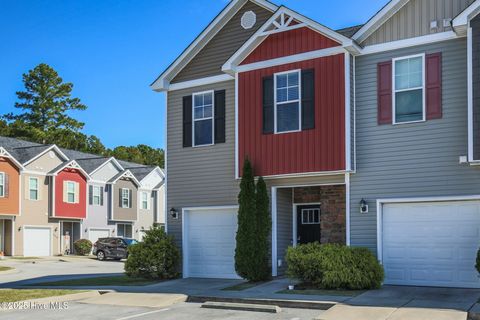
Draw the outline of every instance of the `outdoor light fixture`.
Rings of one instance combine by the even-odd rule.
[[[170,210],[170,214],[173,219],[178,219],[178,213],[176,209],[172,207]]]
[[[58,231],[58,227],[55,227],[54,232],[57,232]]]
[[[22,227],[20,225],[18,228],[19,233],[22,229]]]
[[[365,199],[362,198],[360,202],[360,213],[364,214],[368,213],[368,205]]]

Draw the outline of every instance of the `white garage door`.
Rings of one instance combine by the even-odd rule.
[[[237,214],[236,209],[230,209],[214,210],[211,209],[207,210],[186,211],[185,214],[186,249],[184,272],[184,277],[225,278],[238,278],[234,266],[234,255],[236,244],[235,238],[237,227]]]
[[[455,287],[465,287],[480,288],[480,283],[477,272],[474,267],[477,250],[480,246],[480,203],[475,201],[441,202],[397,204],[387,204],[383,206],[382,225],[382,253],[386,284]]]
[[[51,247],[52,243],[51,236],[51,228],[45,227],[24,227],[24,256],[35,256],[33,257],[50,256],[51,254]]]
[[[92,243],[93,244],[100,238],[105,238],[110,236],[110,230],[108,229],[101,229],[91,228],[93,229],[89,229],[89,239]]]

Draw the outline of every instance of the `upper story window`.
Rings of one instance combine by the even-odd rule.
[[[67,181],[66,184],[66,194],[67,194],[66,198],[66,202],[69,203],[76,203],[76,183],[71,181]]]
[[[130,189],[126,188],[122,188],[121,191],[121,207],[124,208],[129,208],[130,206],[131,201],[130,196]]]
[[[38,178],[34,177],[30,177],[29,180],[29,200],[38,200],[39,198],[39,187]]]
[[[193,145],[196,146],[210,145],[213,144],[214,130],[214,125],[213,116],[214,112],[213,91],[209,91],[207,92],[197,93],[193,94],[193,108],[192,112],[193,114]]]
[[[141,195],[141,208],[147,210],[145,209],[149,209],[148,194],[147,192],[142,192]]]
[[[275,133],[281,133],[299,131],[301,130],[301,81],[300,83],[301,73],[300,69],[286,72],[278,73],[274,74],[274,104]]]
[[[92,201],[93,205],[101,205],[101,187],[99,186],[93,186],[92,189]]]
[[[5,173],[4,172],[0,172],[0,197],[5,197],[5,186],[6,184],[5,179],[6,181],[5,177]]]
[[[421,121],[425,121],[425,88],[424,90],[425,78],[424,65],[425,55],[418,55],[393,59],[393,79],[394,83],[393,112],[393,123],[403,123]]]

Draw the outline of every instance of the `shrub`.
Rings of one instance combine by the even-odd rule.
[[[480,274],[480,248],[477,252],[476,263],[477,264],[475,266],[477,270]]]
[[[178,277],[178,269],[180,261],[180,253],[174,242],[173,237],[166,234],[162,227],[154,227],[146,232],[142,242],[129,246],[128,251],[129,255],[125,264],[125,271],[128,277],[139,277],[149,279],[170,279]]]
[[[353,290],[372,289],[379,288],[384,278],[384,273],[383,268],[372,253],[366,248],[349,247],[335,244],[327,244],[321,245],[317,242],[287,248],[286,260],[288,268],[287,271],[288,276],[299,279],[305,283],[323,289],[348,289]]]
[[[92,249],[92,243],[90,240],[86,239],[81,239],[74,242],[74,249],[76,254],[79,255],[89,255]]]
[[[263,178],[259,177],[256,187],[256,230],[255,234],[256,242],[256,251],[255,255],[256,259],[255,268],[255,272],[250,280],[253,281],[261,281],[268,280],[271,276],[271,265],[269,262],[269,249],[270,245],[269,238],[271,227],[271,220],[269,208],[269,199],[266,185]]]

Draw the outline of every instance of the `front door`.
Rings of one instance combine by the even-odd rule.
[[[320,228],[320,205],[307,205],[303,206],[297,206],[297,243],[300,244],[310,243],[315,241],[320,242],[321,231]]]

